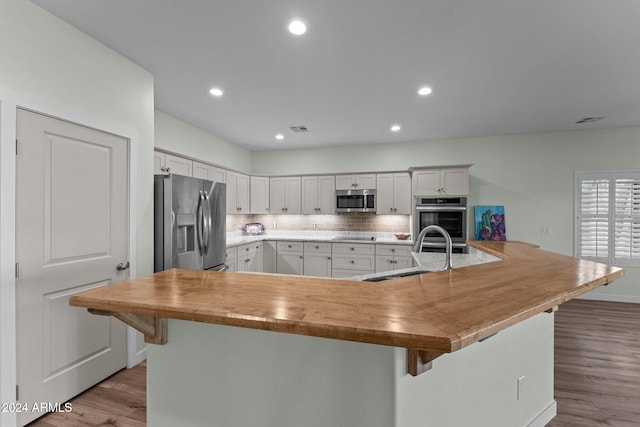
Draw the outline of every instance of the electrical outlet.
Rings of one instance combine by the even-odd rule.
[[[547,235],[551,234],[551,230],[549,226],[541,226],[540,229],[540,234],[543,235]]]
[[[517,400],[521,400],[523,398],[525,387],[525,381],[526,377],[523,375],[517,379]]]

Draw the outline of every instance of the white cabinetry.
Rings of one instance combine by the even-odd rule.
[[[285,274],[302,275],[304,271],[304,253],[303,242],[283,241],[278,241],[277,244],[276,273],[281,274]]]
[[[336,190],[369,189],[376,189],[376,174],[353,174],[349,175],[336,175]]]
[[[400,269],[412,267],[413,263],[411,252],[412,247],[409,245],[396,245],[378,244],[376,247],[376,260],[375,271],[378,272],[390,271]]]
[[[393,173],[377,174],[377,214],[400,214],[407,215],[411,214],[411,180],[408,173],[403,172],[401,173]]]
[[[438,168],[412,169],[412,190],[414,196],[465,196],[469,194],[469,166],[462,167]]]
[[[332,277],[342,278],[372,273],[375,271],[375,244],[336,243],[332,243]]]
[[[262,251],[262,242],[255,242],[257,243],[252,243],[241,245],[237,247],[237,272],[263,272]]]
[[[277,269],[276,267],[277,261],[277,250],[275,241],[262,241],[262,256],[263,268],[262,272],[267,273],[276,273]]]
[[[212,181],[224,183],[226,182],[226,170],[207,164],[193,161],[193,177],[205,179]]]
[[[227,270],[225,271],[234,272],[238,271],[237,264],[237,257],[238,253],[237,251],[237,247],[230,247],[226,248],[226,260]]]
[[[167,174],[169,173],[187,176],[192,176],[193,170],[193,161],[169,154],[156,151],[154,151],[154,174]]]
[[[270,180],[270,214],[289,214],[293,215],[301,213],[301,177],[272,177]]]
[[[249,176],[235,172],[227,171],[227,214],[250,214],[249,205]]]
[[[303,271],[305,276],[331,277],[332,272],[331,243],[323,242],[304,242],[304,262]]]
[[[269,177],[257,176],[250,176],[250,212],[253,214],[269,214],[270,192],[270,182]]]
[[[303,176],[301,179],[302,195],[301,210],[302,214],[335,214],[335,207],[336,200],[335,193],[336,187],[335,180],[335,176]]]

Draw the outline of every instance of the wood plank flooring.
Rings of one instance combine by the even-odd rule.
[[[562,305],[555,315],[555,396],[558,406],[558,415],[546,427],[640,427],[640,304],[629,304],[582,300],[573,300]],[[142,363],[134,368],[120,372],[72,400],[73,412],[49,414],[31,423],[30,427],[76,427],[88,426],[143,427],[146,423],[146,364]]]
[[[617,303],[585,300],[573,300],[560,306],[555,318],[555,397],[558,407],[558,415],[546,427],[592,427],[601,426],[624,427],[640,427],[640,304]]]

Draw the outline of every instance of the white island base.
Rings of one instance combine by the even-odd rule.
[[[164,345],[150,345],[148,349],[147,423],[153,427],[197,426],[232,427],[494,427],[543,426],[556,415],[556,404],[553,398],[553,313],[542,313],[507,328],[483,342],[477,342],[453,353],[443,355],[432,361],[432,369],[415,377],[407,373],[407,349],[401,348],[177,320],[168,321],[168,342]]]

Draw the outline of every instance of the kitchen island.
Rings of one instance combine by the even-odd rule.
[[[561,303],[621,277],[622,269],[547,252],[522,242],[469,242],[471,246],[503,259],[499,261],[376,283],[281,275],[171,270],[72,296],[71,305],[90,308],[95,313],[113,315],[143,331],[151,345],[148,351],[148,425],[279,426],[451,426],[484,425],[512,427],[543,425],[556,413],[553,398],[553,312]]]

